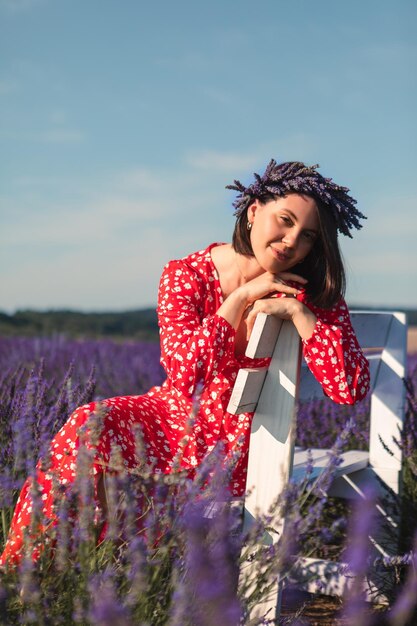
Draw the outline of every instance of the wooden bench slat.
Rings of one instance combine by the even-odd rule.
[[[366,468],[369,463],[369,451],[364,451],[350,450],[343,453],[341,459],[341,463],[337,468],[334,473],[335,478],[342,475],[346,475]],[[329,462],[329,456],[330,450],[322,449],[311,449],[311,455],[313,462],[313,469],[310,480],[315,480],[325,469]],[[305,478],[306,472],[306,465],[309,457],[308,450],[296,450],[294,454],[294,462],[292,474],[292,479],[297,482],[301,482]]]
[[[272,356],[278,336],[282,326],[283,320],[271,315],[262,312],[257,315],[248,343],[245,354],[250,358],[266,358]]]
[[[261,391],[267,372],[267,368],[252,369],[248,368],[241,368],[238,373],[227,409],[230,414],[236,414],[255,411]]]
[[[252,423],[248,465],[247,488],[257,487],[254,491],[247,496],[245,505],[250,514],[254,515],[258,512],[266,513],[278,495],[282,492],[288,479],[292,464],[293,450],[293,431],[295,424],[294,417],[300,358],[300,340],[294,325],[288,321],[283,321],[275,348]]]
[[[405,325],[405,319],[401,318],[401,313],[371,311],[352,311],[350,314],[351,319],[358,341],[362,348],[375,347],[385,347],[386,341],[393,320],[397,320],[399,324]]]

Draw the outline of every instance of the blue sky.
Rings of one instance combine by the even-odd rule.
[[[270,158],[320,163],[322,173],[349,187],[368,219],[353,240],[341,240],[348,273],[347,301],[354,305],[417,307],[417,158],[416,113],[417,3],[413,0],[316,0],[257,0],[163,1],[150,3],[139,0],[0,0],[0,310],[66,308],[86,310],[122,310],[155,305],[160,271],[166,262],[217,241],[229,241],[233,226],[232,193],[223,188],[237,178],[249,182],[252,172],[263,170]]]

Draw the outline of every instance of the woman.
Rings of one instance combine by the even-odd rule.
[[[346,189],[321,176],[316,166],[308,167],[298,162],[278,164],[272,159],[262,176],[255,174],[255,182],[247,187],[236,181],[230,188],[240,192],[234,204],[237,218],[232,244],[211,244],[208,248],[167,264],[160,280],[158,309],[161,343],[161,361],[167,373],[166,382],[141,396],[116,397],[103,402],[106,410],[95,456],[98,498],[101,490],[103,469],[108,465],[112,444],[119,446],[125,466],[133,469],[138,462],[135,453],[135,424],[140,424],[148,460],[160,474],[173,471],[174,460],[180,456],[180,467],[191,472],[221,439],[228,454],[243,446],[231,479],[231,493],[238,497],[245,491],[248,446],[252,414],[231,415],[226,410],[236,376],[240,368],[267,364],[267,360],[253,360],[245,356],[245,347],[257,313],[261,311],[293,321],[302,341],[304,358],[326,394],[338,403],[351,404],[364,398],[369,388],[368,364],[356,340],[343,296],[345,278],[337,237],[338,231],[351,237],[350,228],[360,228],[359,219],[364,217],[355,207],[355,202]],[[54,522],[52,482],[58,480],[63,486],[74,481],[80,429],[96,408],[95,402],[77,409],[52,441],[49,469],[45,473],[39,465],[38,474],[45,516]],[[31,523],[30,479],[25,483],[16,507],[8,540],[0,562],[14,564],[21,560],[24,528]],[[202,389],[191,433],[187,429],[196,390],[200,385]]]

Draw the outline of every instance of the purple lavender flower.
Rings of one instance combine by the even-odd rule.
[[[226,508],[213,519],[204,518],[205,504],[195,503],[188,504],[183,513],[184,534],[186,538],[184,572],[183,578],[178,584],[172,600],[173,610],[170,625],[191,623],[195,626],[214,626],[220,623],[225,626],[237,626],[241,616],[241,609],[236,593],[238,571],[236,550],[229,532],[229,518]]]
[[[417,533],[416,533],[412,552],[408,556],[410,561],[404,586],[399,593],[397,598],[390,612],[388,619],[390,626],[401,626],[415,624],[417,621]]]
[[[355,503],[349,526],[347,546],[345,557],[348,567],[348,574],[352,576],[350,583],[344,596],[343,616],[348,626],[369,626],[372,622],[372,617],[366,609],[366,590],[365,586],[366,576],[369,566],[370,547],[369,536],[371,532],[375,532],[375,496],[369,488],[365,493],[365,497]]]
[[[205,464],[199,468],[206,484],[206,490],[195,492],[195,486],[202,478],[197,476],[197,481],[188,483],[189,489],[180,512],[179,529],[184,539],[184,564],[177,563],[177,582],[173,596],[170,625],[189,624],[196,626],[213,626],[220,623],[225,626],[236,626],[240,621],[242,610],[237,596],[238,560],[241,543],[240,536],[236,531],[236,515],[230,505],[230,495],[228,489],[228,467],[224,463],[221,446],[206,458]],[[207,475],[210,479],[206,482]]]
[[[140,465],[136,476],[117,474],[108,477],[108,502],[116,514],[108,520],[108,531],[97,548],[97,511],[94,498],[94,478],[85,471],[84,478],[62,494],[62,505],[57,507],[58,525],[51,532],[51,540],[57,539],[52,562],[48,549],[37,564],[27,558],[21,572],[30,597],[24,620],[54,619],[49,600],[58,596],[69,597],[67,619],[77,623],[108,624],[152,623],[157,609],[160,623],[207,625],[218,624],[235,625],[244,618],[245,600],[239,601],[236,587],[238,554],[243,543],[236,511],[229,506],[229,494],[223,488],[228,482],[233,459],[225,463],[220,449],[209,455],[193,480],[185,476],[153,477],[152,468],[145,463]],[[77,342],[60,338],[35,340],[0,339],[0,506],[9,506],[14,502],[24,474],[32,468],[40,455],[48,466],[47,449],[52,436],[67,418],[72,409],[92,399],[95,392],[99,397],[128,393],[138,393],[161,381],[158,346],[135,343],[126,345],[109,342]],[[367,406],[341,407],[325,400],[300,405],[298,441],[306,446],[330,447],[338,436],[337,444],[330,458],[329,468],[315,485],[307,476],[304,495],[295,484],[290,484],[284,507],[286,522],[282,539],[272,547],[258,547],[267,526],[274,526],[273,514],[256,521],[252,530],[244,539],[253,541],[244,558],[261,559],[270,572],[287,575],[299,547],[329,540],[344,525],[344,518],[332,519],[326,527],[323,521],[327,486],[338,463],[338,452],[349,442],[358,447],[365,446],[368,427]],[[393,626],[412,624],[416,593],[415,562],[416,549],[409,544],[403,549],[404,555],[382,560],[380,564],[400,572],[411,565],[405,586],[401,589],[386,622]],[[411,474],[408,508],[415,501],[417,418],[414,370],[409,384],[407,420],[398,444],[403,447],[407,476]],[[366,621],[361,588],[352,588],[346,605],[346,618],[356,625]],[[354,540],[347,553],[352,571],[364,573],[363,550]],[[414,529],[416,516],[407,508],[404,517]],[[348,437],[342,427],[349,418],[355,418]],[[41,501],[35,492],[34,503],[39,520],[41,516]],[[356,525],[352,537],[367,534]],[[7,587],[9,606],[15,581]],[[76,519],[80,501],[84,503],[83,514]],[[8,529],[5,512],[3,534]],[[87,453],[86,468],[92,462]],[[97,392],[92,378],[97,378]],[[213,517],[206,517],[210,507]],[[312,533],[315,540],[307,544]],[[90,374],[95,363],[96,374]],[[211,506],[224,501],[224,506]],[[70,587],[76,590],[71,598]]]
[[[30,367],[44,359],[44,379],[57,381],[63,378],[72,362],[73,364],[72,382],[74,399],[76,403],[77,388],[80,382],[84,385],[94,365],[97,382],[96,394],[100,398],[111,397],[117,395],[139,394],[147,390],[150,386],[160,384],[163,379],[163,370],[159,363],[160,349],[157,343],[133,341],[120,343],[106,339],[94,340],[75,340],[57,336],[37,338],[9,337],[0,337],[0,372],[15,371],[23,363]],[[84,403],[79,401],[77,406]]]
[[[130,617],[129,612],[123,605],[116,592],[115,583],[112,578],[111,572],[108,570],[99,575],[92,577],[89,586],[91,601],[91,606],[89,612],[89,621],[92,626],[133,626],[133,622]]]

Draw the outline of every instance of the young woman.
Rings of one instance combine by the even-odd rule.
[[[337,403],[351,404],[364,398],[369,388],[368,364],[357,342],[343,297],[345,278],[338,242],[338,232],[350,236],[351,228],[360,228],[359,219],[364,217],[355,207],[355,202],[346,189],[325,178],[313,167],[297,162],[278,164],[272,159],[262,176],[255,174],[254,183],[246,187],[237,181],[230,188],[239,192],[235,204],[237,219],[232,243],[215,243],[182,259],[169,262],[164,269],[159,286],[158,310],[161,344],[161,361],[167,373],[166,382],[141,396],[116,397],[103,401],[106,408],[95,456],[96,485],[99,499],[103,470],[109,462],[112,445],[118,445],[126,467],[134,468],[137,463],[134,432],[136,423],[141,425],[148,460],[159,474],[173,472],[173,462],[182,446],[180,467],[192,473],[220,439],[231,454],[243,440],[243,447],[232,476],[230,488],[233,495],[240,496],[245,491],[247,456],[252,414],[231,415],[226,410],[236,376],[240,368],[267,364],[267,360],[252,360],[245,356],[245,347],[257,313],[261,311],[293,321],[302,341],[304,358],[326,394]],[[54,524],[53,481],[69,486],[74,481],[80,430],[97,407],[94,402],[76,410],[52,441],[49,467],[46,473],[39,464],[37,479],[41,490],[45,517]],[[22,559],[23,531],[31,522],[31,479],[27,479],[17,503],[8,539],[0,563],[16,564]],[[197,387],[201,389],[197,414],[190,433],[187,428]]]

